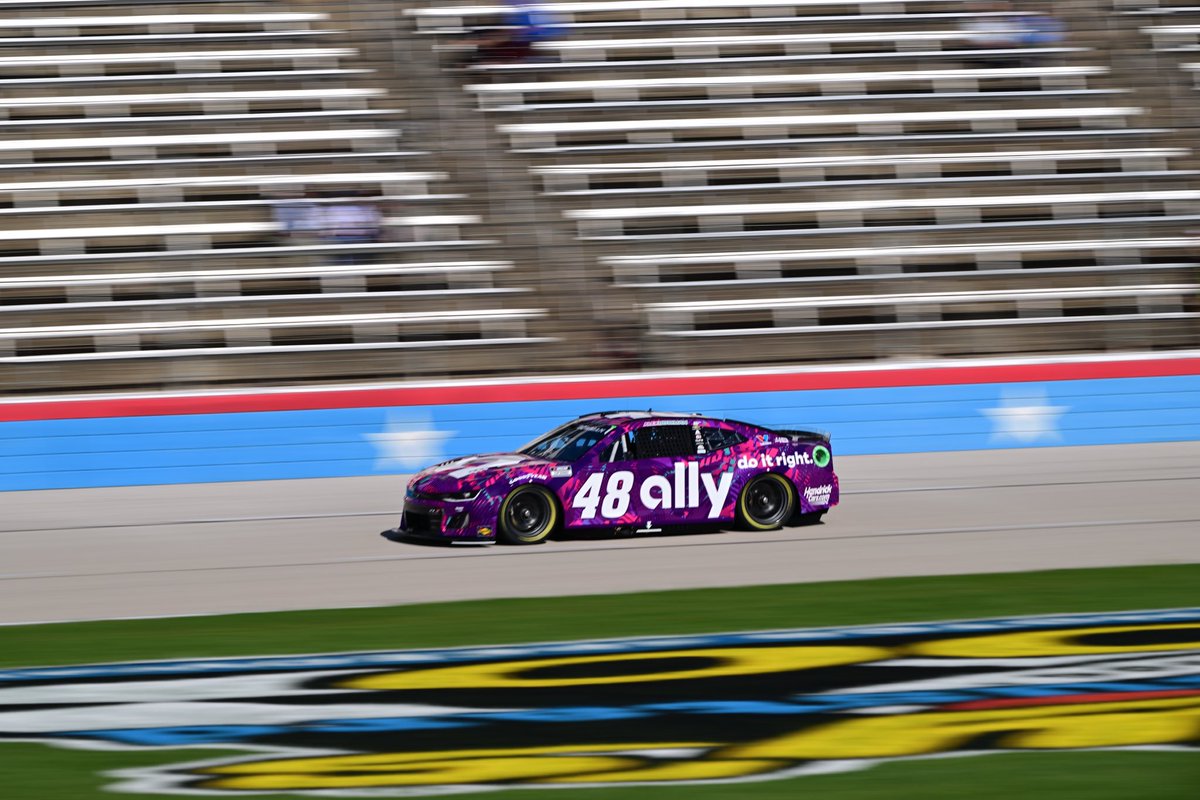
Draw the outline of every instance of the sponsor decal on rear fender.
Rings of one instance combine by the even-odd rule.
[[[833,488],[831,483],[825,485],[805,487],[804,496],[807,503],[813,506],[829,506]]]

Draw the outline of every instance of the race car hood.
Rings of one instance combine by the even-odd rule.
[[[564,468],[563,464],[517,453],[495,453],[464,457],[437,464],[414,475],[409,484],[409,488],[423,494],[437,495],[458,492],[482,487],[499,476],[506,475],[514,476],[533,473],[549,476],[552,468]]]

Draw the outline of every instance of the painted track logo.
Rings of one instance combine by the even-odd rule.
[[[110,772],[114,791],[222,795],[281,792],[326,796],[408,796],[522,787],[570,787],[729,782],[772,779],[868,767],[880,761],[946,754],[1115,748],[1194,749],[1200,746],[1200,609],[1174,610],[562,643],[523,646],[137,663],[0,671],[0,742],[35,741],[74,747],[242,749],[248,755]]]

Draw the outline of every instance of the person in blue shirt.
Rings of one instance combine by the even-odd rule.
[[[549,12],[536,3],[525,0],[505,0],[509,10],[504,14],[502,24],[496,28],[482,31],[476,42],[474,53],[465,59],[465,64],[520,63],[531,59],[540,43],[561,37],[566,32],[556,18]]]

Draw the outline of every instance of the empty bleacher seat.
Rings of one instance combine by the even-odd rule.
[[[1019,194],[990,196],[902,197],[853,200],[582,209],[564,212],[567,217],[579,221],[580,237],[602,239],[673,238],[849,232],[888,226],[913,228],[981,224],[1032,224],[1054,222],[1069,224],[1112,222],[1115,218],[1160,219],[1173,216],[1187,220],[1200,219],[1200,190],[1179,190]]]
[[[91,29],[118,30],[130,29],[155,31],[166,30],[173,32],[202,30],[209,26],[225,29],[234,24],[253,27],[307,24],[327,20],[327,15],[319,13],[296,12],[241,13],[107,14],[103,15],[50,17],[22,17],[0,18],[0,36],[14,31],[55,32],[59,30],[76,31],[87,31]],[[0,14],[5,7],[0,6]]]
[[[1111,126],[1143,111],[1140,107],[1068,107],[907,112],[748,116],[728,116],[504,124],[498,128],[509,136],[515,150],[566,148],[575,145],[616,144],[665,144],[689,139],[710,140],[717,136],[747,139],[826,134],[913,133],[936,126],[939,133],[1008,130],[1021,130],[1050,124],[1086,126]]]
[[[813,97],[833,98],[849,95],[861,100],[886,99],[903,92],[926,94],[979,91],[982,84],[988,84],[988,95],[995,96],[998,90],[1025,87],[1030,91],[1085,90],[1088,77],[1106,74],[1106,67],[1062,67],[912,70],[683,77],[664,78],[567,80],[509,83],[472,84],[466,87],[477,94],[482,108],[501,111],[530,111],[579,107],[584,108],[642,104],[650,108],[656,102],[713,104]]]
[[[336,66],[337,60],[354,55],[355,51],[347,48],[312,47],[308,48],[265,48],[253,50],[188,50],[103,54],[87,54],[0,56],[0,77],[18,77],[22,78],[111,74],[132,65],[152,65],[171,64],[177,67],[195,72],[220,69],[220,65],[253,62],[282,62],[302,66]]]
[[[113,74],[94,74],[92,70],[82,70],[85,74],[61,75],[57,73],[38,76],[4,77],[0,72],[0,85],[10,92],[25,91],[43,91],[47,88],[84,88],[94,86],[106,87],[145,84],[190,84],[208,86],[219,84],[252,82],[261,85],[277,80],[313,82],[321,82],[351,79],[364,76],[372,72],[366,69],[338,67],[294,68],[287,69],[205,70],[177,72],[154,71]]]
[[[0,0],[0,10],[30,10],[41,12],[49,8],[61,8],[73,11],[88,7],[97,8],[110,8],[114,5],[113,0]],[[207,5],[222,4],[226,0],[165,0],[125,0],[121,0],[120,5],[126,7],[155,6],[163,5],[176,6]],[[245,0],[251,4],[269,1],[267,0]]]
[[[1191,51],[1200,49],[1200,25],[1170,25],[1166,26],[1149,26],[1141,29],[1151,37],[1154,49],[1162,51]]]
[[[87,48],[102,44],[117,48],[133,48],[151,44],[160,45],[168,43],[178,45],[224,42],[244,42],[268,44],[277,41],[332,36],[339,32],[329,30],[285,29],[281,30],[252,30],[225,32],[112,34],[80,36],[65,34],[59,35],[5,36],[0,30],[0,47],[28,47],[75,46]]]
[[[1200,63],[1185,63],[1180,65],[1180,68],[1190,75],[1194,88],[1200,88]]]
[[[32,264],[49,269],[61,264],[78,266],[118,262],[128,267],[143,264],[153,265],[172,261],[195,263],[209,259],[225,264],[259,260],[284,261],[291,258],[330,257],[336,254],[358,254],[362,256],[375,256],[389,253],[430,251],[440,254],[448,248],[470,248],[498,244],[494,239],[435,239],[436,230],[426,231],[424,236],[410,241],[390,241],[362,244],[306,244],[284,245],[262,242],[263,229],[255,226],[253,241],[219,240],[220,234],[209,233],[210,239],[165,241],[161,240],[142,240],[129,245],[80,249],[76,240],[56,251],[53,245],[45,250],[20,250],[13,254],[0,253],[0,266],[25,268]]]
[[[300,146],[307,150],[326,149],[334,152],[380,149],[393,145],[397,134],[395,130],[369,128],[344,130],[298,130],[114,136],[100,136],[81,138],[35,138],[18,141],[0,141],[0,161],[48,163],[60,159],[78,160],[78,151],[97,151],[109,157],[154,157],[181,154],[185,155],[200,151],[208,155],[215,153],[234,155],[288,152],[288,148]]]
[[[269,352],[303,352],[446,347],[457,345],[505,345],[540,341],[526,334],[526,322],[546,315],[544,309],[492,308],[472,311],[435,311],[270,317],[4,328],[0,329],[0,363],[80,361],[223,355]]]
[[[722,288],[769,286],[816,282],[849,282],[946,276],[1024,276],[1020,280],[1045,275],[1138,272],[1149,270],[1188,270],[1196,267],[1196,241],[1189,237],[1041,240],[895,246],[869,246],[753,251],[712,251],[604,256],[602,260],[619,286],[636,289],[678,291],[692,286]]]
[[[377,166],[381,161],[393,159],[413,159],[426,155],[420,151],[364,148],[347,151],[331,151],[318,148],[289,149],[287,153],[267,152],[245,153],[235,156],[201,152],[159,156],[152,153],[131,152],[115,157],[100,156],[50,161],[6,161],[0,157],[0,173],[26,173],[32,170],[39,174],[65,173],[76,174],[85,167],[90,173],[126,174],[129,169],[152,168],[157,172],[170,170],[182,176],[207,173],[212,170],[233,166],[260,168],[296,169],[299,173],[313,166],[328,167],[344,164],[350,170],[356,165],[368,167]]]
[[[990,353],[1095,351],[1113,348],[1187,347],[1190,324],[1200,316],[1191,300],[1197,288],[1194,283],[1168,284],[905,294],[884,294],[693,303],[654,303],[644,306],[649,324],[648,355],[655,363],[674,366],[723,364],[736,357],[744,363],[796,360],[862,359],[881,356],[939,356]]]
[[[415,279],[417,287],[436,282],[447,288],[466,290],[495,289],[493,275],[513,268],[509,262],[468,261],[464,262],[419,262],[396,264],[370,264],[231,269],[163,270],[158,271],[0,277],[0,311],[31,305],[69,305],[103,299],[140,298],[159,290],[166,290],[174,297],[197,298],[239,296],[243,289],[252,290],[252,297],[277,285],[308,281],[317,293],[343,294],[365,288],[371,279]]]
[[[530,292],[528,287],[497,287],[492,276],[512,265],[495,262],[419,262],[415,263],[369,264],[236,269],[218,268],[160,272],[34,276],[0,279],[0,323],[9,328],[128,322],[139,321],[139,315],[152,312],[156,321],[179,319],[194,322],[240,316],[297,316],[325,312],[378,313],[420,307],[441,311],[467,311],[487,309],[510,296]]]
[[[1143,175],[1148,172],[1165,174],[1170,159],[1186,156],[1190,151],[1183,148],[1097,148],[1091,149],[1000,150],[859,155],[799,156],[689,160],[579,163],[532,168],[533,173],[541,178],[547,193],[569,195],[636,194],[654,192],[716,191],[761,186],[765,188],[826,183],[832,186],[873,181],[919,180],[1018,177],[1039,180],[1058,175],[1069,178],[1081,172]]]
[[[147,107],[164,107],[172,111],[245,109],[257,105],[280,105],[288,108],[311,102],[319,108],[362,108],[369,99],[386,97],[385,89],[346,87],[321,89],[285,88],[270,90],[209,90],[185,92],[175,92],[69,95],[62,94],[26,97],[10,96],[0,98],[0,111],[9,119],[14,119],[14,113],[30,113],[40,110],[60,115],[64,107],[83,107],[86,113],[129,114],[131,109]],[[165,113],[162,108],[155,113]]]
[[[1124,316],[1131,300],[1135,305],[1154,305],[1161,312],[1182,318],[1200,316],[1197,312],[1184,312],[1184,303],[1200,286],[1193,283],[1179,284],[1100,287],[899,294],[841,295],[822,297],[755,298],[748,300],[708,300],[701,302],[669,302],[648,304],[645,308],[652,335],[688,337],[750,336],[827,331],[846,328],[866,328],[875,329],[1044,323],[1053,320],[1068,322],[1097,317]]]
[[[8,197],[13,208],[37,210],[66,205],[73,207],[121,204],[207,202],[212,196],[227,197],[231,189],[241,190],[245,197],[269,198],[271,192],[300,190],[305,187],[317,188],[354,186],[357,190],[376,186],[381,194],[410,201],[429,197],[429,183],[447,179],[446,173],[411,171],[372,172],[365,171],[297,172],[268,174],[212,174],[185,176],[106,179],[67,179],[55,181],[30,181],[0,182],[0,198]]]
[[[1194,241],[1180,237],[1160,239],[1128,239],[980,242],[969,245],[933,245],[902,247],[856,247],[787,249],[756,251],[611,255],[601,260],[611,269],[613,281],[619,288],[635,290],[643,300],[672,300],[772,296],[789,289],[814,295],[859,294],[868,288],[945,289],[951,282],[965,289],[1066,287],[1134,275],[1153,275],[1157,282],[1185,282],[1194,279],[1196,266]]]

